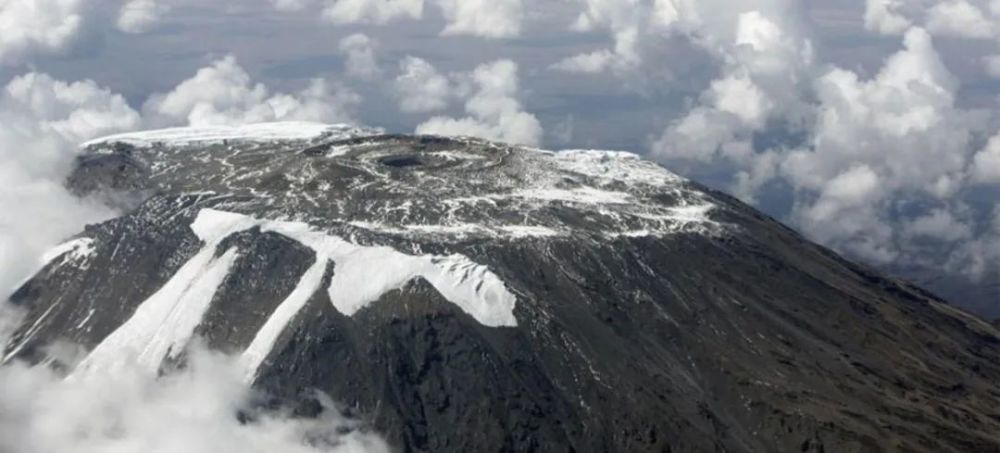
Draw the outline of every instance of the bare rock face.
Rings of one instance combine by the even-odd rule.
[[[122,217],[91,227],[49,254],[47,264],[11,298],[31,312],[4,352],[4,359],[42,360],[46,345],[62,339],[78,343],[90,351],[78,368],[113,369],[128,360],[154,370],[181,359],[194,338],[239,357],[247,379],[277,401],[307,410],[313,389],[323,391],[388,437],[400,451],[932,451],[1000,451],[1000,335],[994,327],[949,306],[928,293],[846,261],[735,200],[702,188],[632,154],[597,151],[549,152],[475,140],[388,135],[344,126],[273,124],[230,129],[153,131],[91,142],[68,183],[76,192],[106,197],[124,210]]]

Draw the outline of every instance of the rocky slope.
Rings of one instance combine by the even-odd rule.
[[[950,307],[924,291],[846,261],[748,207],[629,154],[594,151],[548,152],[468,139],[398,136],[343,126],[283,124],[230,128],[167,130],[113,137],[90,143],[68,185],[80,193],[104,197],[125,212],[120,218],[92,227],[48,254],[44,267],[11,298],[31,312],[4,352],[4,359],[42,360],[46,345],[62,339],[78,343],[90,352],[72,373],[119,367],[132,360],[152,370],[180,361],[193,338],[239,356],[247,380],[275,397],[273,402],[309,412],[312,388],[324,391],[389,438],[400,451],[953,451],[1000,451],[1000,335],[994,327]]]

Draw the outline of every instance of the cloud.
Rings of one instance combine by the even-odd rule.
[[[440,35],[447,36],[472,36],[493,39],[516,37],[520,35],[525,17],[523,0],[432,0],[440,9],[446,23]],[[418,20],[423,18],[426,0],[271,0],[270,2],[278,11],[294,12],[316,7],[325,21],[338,25],[356,24],[383,25],[404,20]]]
[[[941,241],[950,242],[969,239],[973,234],[969,225],[963,220],[958,219],[956,214],[946,209],[937,208],[925,215],[904,223],[903,228],[903,236],[909,239],[920,238],[928,238]]]
[[[121,7],[117,21],[117,27],[121,30],[127,33],[143,33],[150,30],[160,21],[161,17],[170,10],[169,6],[155,0],[130,0]]]
[[[232,125],[273,121],[303,120],[334,123],[339,122],[350,122],[351,116],[349,112],[361,99],[350,90],[323,79],[313,79],[307,88],[296,94],[273,93],[263,84],[253,82],[247,72],[239,65],[234,57],[228,56],[201,69],[191,78],[182,82],[172,92],[152,95],[143,106],[143,112],[148,124],[154,126],[187,125],[197,126],[212,125]]]
[[[1000,184],[1000,132],[990,139],[987,145],[975,155],[972,167],[972,177],[975,182],[986,184]]]
[[[896,35],[901,34],[911,27],[912,23],[900,11],[904,5],[906,0],[867,0],[864,15],[864,20],[866,28],[882,34],[891,35]]]
[[[95,372],[64,377],[47,365],[31,366],[16,362],[0,369],[0,446],[0,450],[24,453],[68,452],[89,453],[139,452],[162,453],[204,453],[221,451],[311,453],[380,453],[389,451],[387,444],[376,435],[363,430],[358,422],[344,418],[325,397],[319,397],[326,411],[316,419],[297,418],[278,412],[262,412],[253,404],[259,399],[245,383],[236,359],[196,348],[191,351],[185,368],[158,377],[137,366],[127,367],[117,374]]]
[[[419,19],[423,16],[424,0],[334,0],[325,2],[322,14],[325,19],[335,24],[373,24],[380,25],[403,19]],[[284,2],[284,3],[298,6],[299,2]]]
[[[552,69],[568,72],[577,73],[601,73],[608,69],[615,61],[616,54],[610,50],[605,49],[592,52],[580,54],[566,58],[552,65]]]
[[[923,28],[935,36],[970,39],[993,39],[1000,38],[1000,29],[996,24],[1000,17],[1000,5],[994,0],[866,0],[865,25],[867,29],[885,35],[901,35],[914,26]]]
[[[987,18],[983,11],[964,0],[949,0],[937,4],[928,10],[926,28],[934,35],[958,37],[973,39],[988,39],[994,37],[997,32],[994,22]]]
[[[835,68],[815,82],[818,96],[817,121],[807,148],[790,152],[781,164],[782,173],[804,196],[800,197],[795,216],[808,232],[820,240],[876,261],[892,261],[900,251],[895,243],[894,223],[902,219],[891,215],[894,204],[908,200],[924,200],[932,206],[946,204],[963,184],[972,133],[966,123],[966,114],[954,106],[956,83],[941,61],[927,33],[914,28],[905,35],[904,49],[892,56],[874,79],[865,81],[852,72]],[[846,176],[857,175],[859,167],[866,171],[869,190],[861,197],[837,197],[833,209],[827,196]],[[809,193],[820,193],[816,201],[809,202]]]
[[[28,73],[9,82],[0,95],[0,179],[5,184],[0,196],[0,249],[0,298],[4,298],[23,279],[36,270],[36,259],[50,246],[81,230],[85,224],[105,220],[113,213],[96,203],[76,198],[63,187],[62,181],[69,171],[80,142],[101,135],[137,128],[142,123],[138,113],[131,109],[122,97],[90,81],[66,83],[38,73]]]
[[[447,106],[452,95],[453,88],[448,78],[438,73],[435,67],[423,59],[408,56],[400,62],[400,72],[394,81],[394,90],[399,103],[400,110],[409,113],[418,113],[429,112],[443,109]]]
[[[271,4],[278,10],[287,12],[298,11],[302,10],[311,5],[316,0],[271,0]]]
[[[669,34],[679,20],[679,14],[672,0],[577,0],[584,7],[571,27],[578,32],[592,32],[602,30],[609,33],[613,41],[612,48],[592,51],[565,58],[553,65],[551,69],[582,73],[597,73],[605,71],[611,71],[622,74],[638,69],[643,59],[644,48],[655,47],[659,43],[656,39],[659,35]]]
[[[977,280],[982,279],[990,273],[994,275],[1000,275],[1000,204],[993,206],[993,211],[985,231],[973,240],[962,243],[950,254],[945,268],[952,272],[966,275]]]
[[[357,33],[349,36],[341,40],[339,46],[339,50],[343,53],[347,55],[346,68],[346,75],[364,80],[372,80],[379,76],[380,72],[376,59],[375,42],[367,36],[363,34]]]
[[[941,60],[928,31],[913,27],[903,37],[903,48],[889,58],[875,76],[866,80],[856,72],[840,68],[820,69],[788,43],[796,42],[766,18],[743,15],[736,29],[736,40],[749,46],[738,46],[718,77],[700,96],[700,101],[686,115],[672,123],[654,145],[654,155],[668,163],[682,161],[732,170],[731,189],[746,200],[754,200],[766,184],[779,179],[792,187],[794,197],[789,219],[815,240],[875,263],[941,263],[958,260],[967,264],[950,267],[978,273],[994,255],[969,252],[964,244],[988,245],[974,214],[960,196],[976,184],[1000,183],[1000,139],[992,140],[980,151],[972,152],[976,137],[987,130],[974,112],[962,110],[955,103],[960,85]],[[792,124],[804,139],[760,149],[755,139],[780,124]],[[931,246],[916,245],[930,240]]]
[[[520,36],[524,14],[522,0],[438,0],[447,24],[441,34],[446,35],[467,35],[488,38],[508,38]]]
[[[84,0],[6,0],[0,3],[0,27],[3,31],[0,35],[0,65],[9,65],[21,63],[25,58],[37,53],[60,53],[68,51],[82,33],[86,19],[85,14],[86,7]]]
[[[459,136],[472,136],[527,145],[536,145],[540,143],[543,132],[541,125],[535,116],[525,111],[517,97],[519,91],[518,76],[518,66],[510,60],[498,60],[491,63],[481,65],[465,76],[471,86],[471,94],[465,102],[465,110],[468,116],[462,118],[434,117],[419,125],[415,131],[419,134],[429,134]]]
[[[27,73],[10,81],[0,93],[0,179],[4,184],[0,197],[0,273],[0,297],[4,297],[23,279],[36,270],[38,258],[50,247],[83,229],[86,224],[102,221],[114,215],[111,210],[92,200],[80,200],[62,186],[82,142],[101,136],[145,128],[176,126],[223,125],[285,120],[336,122],[351,120],[349,112],[360,100],[354,92],[322,79],[315,79],[304,89],[295,94],[273,93],[264,85],[254,82],[231,56],[202,69],[168,93],[151,96],[144,105],[142,116],[129,105],[123,97],[91,81],[63,82],[41,73]]]
[[[775,119],[785,119],[791,122],[798,121],[805,108],[803,101],[813,63],[812,47],[809,41],[797,36],[788,25],[785,11],[779,10],[773,17],[755,10],[741,13],[732,18],[730,23],[708,26],[696,33],[704,46],[711,49],[723,63],[719,75],[700,96],[699,102],[684,116],[670,124],[653,145],[653,154],[661,159],[709,162],[723,155],[741,160],[752,157],[748,150],[755,134],[764,130]]]

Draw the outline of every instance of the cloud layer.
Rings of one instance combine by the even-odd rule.
[[[191,353],[186,368],[161,376],[148,374],[139,366],[128,367],[115,374],[75,374],[67,378],[45,365],[33,366],[17,363],[0,368],[0,441],[0,450],[23,453],[73,452],[81,453],[148,452],[152,453],[249,452],[326,453],[382,453],[390,450],[378,436],[361,430],[358,422],[346,419],[325,399],[325,413],[316,419],[295,418],[279,412],[261,412],[254,407],[258,398],[244,382],[236,359],[197,349]]]

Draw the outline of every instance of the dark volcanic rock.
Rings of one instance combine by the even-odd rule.
[[[551,153],[471,140],[377,135],[336,127],[312,140],[159,141],[147,135],[92,146],[70,183],[82,191],[111,189],[140,197],[141,203],[118,219],[91,228],[53,254],[51,262],[12,297],[31,312],[5,356],[39,359],[45,345],[64,338],[94,350],[82,366],[108,366],[126,339],[155,353],[139,361],[154,367],[179,355],[193,335],[247,360],[248,378],[282,404],[299,405],[308,413],[311,391],[320,389],[381,432],[401,451],[730,451],[734,452],[999,451],[1000,443],[1000,341],[995,327],[953,308],[924,291],[846,261],[735,200],[704,189],[630,155],[600,152]],[[155,306],[194,316],[194,323],[155,315]],[[140,328],[159,321],[155,334]],[[246,350],[264,351],[255,362]]]

